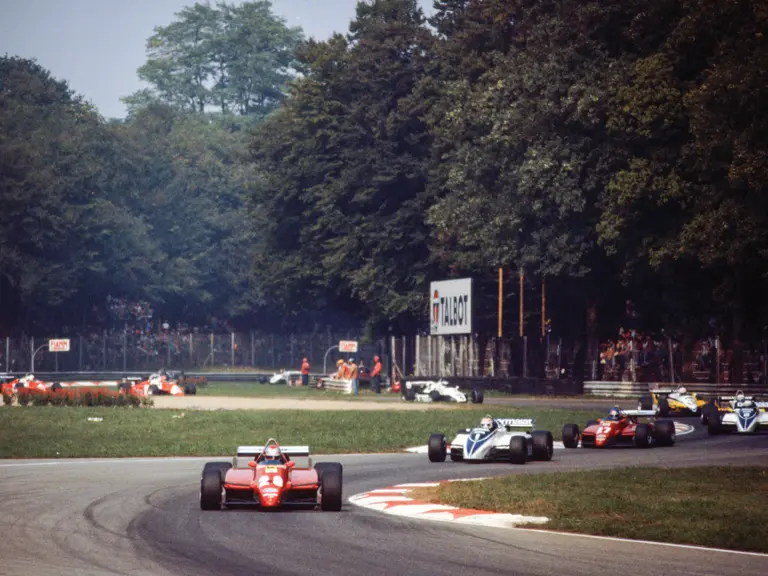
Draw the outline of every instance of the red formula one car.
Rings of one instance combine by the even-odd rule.
[[[202,510],[219,510],[223,507],[231,507],[241,505],[257,506],[264,509],[273,509],[288,505],[318,506],[325,511],[340,511],[342,504],[342,465],[338,463],[318,463],[312,469],[308,446],[292,446],[280,447],[274,439],[270,439],[263,448],[256,446],[239,446],[233,464],[226,462],[210,462],[205,464],[201,477],[200,506]],[[300,467],[294,458],[307,458],[307,465]],[[246,466],[240,466],[243,458],[247,459]]]
[[[22,389],[45,391],[48,389],[49,384],[41,381],[37,380],[33,374],[28,374],[23,377],[17,378],[4,375],[1,379],[2,393],[4,395],[11,395],[15,394],[17,390]]]
[[[580,432],[578,426],[574,424],[566,424],[563,428],[562,437],[565,448],[577,448],[580,442],[582,447],[589,448],[624,445],[647,448],[653,445],[666,446],[674,445],[676,438],[675,426],[672,420],[655,420],[656,411],[650,410],[636,410],[624,411],[615,406],[610,411],[608,417],[588,422],[584,430]],[[639,418],[648,418],[648,422],[640,422]]]
[[[196,384],[185,379],[182,374],[175,372],[166,372],[163,370],[152,374],[146,379],[138,378],[126,378],[118,384],[119,391],[123,393],[131,393],[139,396],[162,395],[184,396],[185,395],[195,395],[197,391]]]

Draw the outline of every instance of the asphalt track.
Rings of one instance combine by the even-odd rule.
[[[342,512],[290,511],[272,513],[238,510],[202,513],[198,506],[199,477],[203,459],[140,459],[136,460],[0,461],[0,575],[62,575],[140,574],[229,575],[247,574],[341,576],[420,574],[454,576],[470,574],[573,575],[625,572],[635,575],[684,574],[701,575],[766,575],[767,557],[543,533],[414,521],[345,505]],[[700,431],[680,438],[675,447],[644,450],[557,450],[553,462],[511,466],[507,465],[429,464],[423,454],[353,455],[317,459],[343,462],[345,497],[368,490],[398,483],[481,476],[634,465],[695,466],[714,463],[768,465],[768,435],[707,437]]]

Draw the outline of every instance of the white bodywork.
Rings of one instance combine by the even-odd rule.
[[[761,429],[768,430],[768,402],[757,402],[754,397],[744,397],[741,401],[734,397],[721,397],[720,400],[728,401],[732,411],[728,412],[720,412],[720,425],[727,431],[742,433],[754,433]]]
[[[292,380],[297,377],[301,377],[301,372],[297,371],[285,371],[278,373],[274,374],[270,379],[269,384],[278,384],[284,381],[287,385]]]
[[[491,430],[482,427],[467,429],[458,433],[449,446],[452,459],[460,458],[464,460],[493,460],[506,458],[509,451],[510,439],[514,436],[521,436],[525,438],[529,460],[533,453],[533,436],[529,433],[535,430],[535,419],[493,419],[493,426]]]
[[[469,400],[466,394],[461,391],[457,386],[449,384],[447,381],[441,379],[437,381],[406,381],[405,386],[408,389],[413,389],[415,392],[415,401],[420,402],[433,402],[437,400],[432,396],[439,394],[437,401],[445,401],[461,403],[467,403]]]
[[[650,390],[654,394],[659,394],[664,395],[669,399],[674,400],[682,404],[694,414],[698,413],[698,407],[697,400],[694,394],[686,391],[682,393],[680,388],[676,389],[669,388],[665,389]],[[659,410],[659,405],[654,403],[653,409],[657,411]],[[641,410],[641,406],[637,407]]]

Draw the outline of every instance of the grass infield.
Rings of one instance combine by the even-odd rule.
[[[422,489],[412,495],[417,499],[462,507],[548,517],[551,522],[535,528],[646,540],[768,553],[768,540],[765,536],[765,512],[768,507],[768,469],[753,467],[700,467],[675,469],[663,468],[630,468],[584,472],[551,473],[536,475],[518,475],[482,481],[444,484],[435,488]]]
[[[488,409],[401,411],[313,411],[291,410],[267,411],[209,411],[130,408],[29,407],[0,407],[0,458],[132,457],[143,456],[198,456],[233,455],[237,445],[260,443],[272,437],[285,444],[309,444],[313,453],[395,452],[407,447],[425,445],[431,432],[442,432],[449,438],[460,428],[475,425]],[[512,409],[494,410],[499,416],[537,418],[537,429],[551,430],[556,439],[560,439],[562,424],[569,421],[581,421],[586,413],[582,411]],[[89,418],[104,418],[90,422]]]

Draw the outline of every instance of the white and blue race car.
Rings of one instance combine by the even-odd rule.
[[[486,415],[482,420],[479,427],[460,430],[449,445],[443,434],[432,434],[428,443],[428,457],[431,462],[444,462],[448,453],[453,462],[470,461],[503,461],[521,465],[531,460],[550,461],[553,454],[553,437],[550,431],[535,430],[535,419],[495,418]]]
[[[707,426],[709,434],[713,435],[732,432],[739,433],[755,433],[761,430],[768,430],[768,402],[760,402],[751,396],[746,396],[740,389],[735,396],[722,396],[710,404],[706,405],[702,411],[702,423]]]

